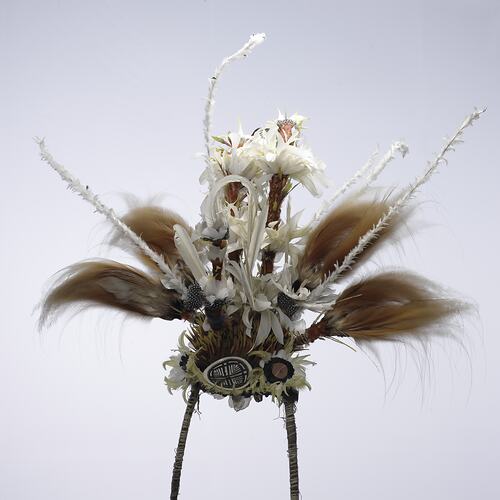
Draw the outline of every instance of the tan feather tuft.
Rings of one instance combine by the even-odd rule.
[[[179,224],[191,234],[191,229],[181,216],[174,212],[158,206],[148,205],[133,208],[121,218],[124,223],[144,240],[152,250],[162,255],[169,266],[174,267],[180,259],[180,257],[174,242],[174,225]],[[130,247],[118,234],[114,234],[109,243],[122,246],[127,250],[131,250],[153,271],[158,272],[158,266],[150,259],[134,247]]]
[[[436,284],[412,273],[397,271],[381,273],[361,280],[344,290],[333,307],[326,314],[321,323],[322,336],[349,336],[355,339],[369,340],[387,338],[396,338],[400,339],[409,334],[422,334],[436,332],[453,317],[470,309],[470,305],[462,301],[449,298],[443,290]]]
[[[149,317],[157,317],[168,320],[180,318],[180,297],[178,293],[172,290],[165,289],[159,281],[132,267],[108,260],[94,260],[76,263],[61,271],[58,277],[41,303],[40,328],[48,321],[54,319],[57,314],[74,305],[97,305],[106,306]]]
[[[391,205],[391,200],[388,195],[382,198],[377,198],[372,200],[360,199],[353,197],[347,198],[327,214],[309,234],[303,253],[298,263],[299,281],[305,281],[310,288],[317,286],[326,276],[334,270],[336,264],[341,264],[345,257],[356,245],[359,239],[372,228],[387,211]],[[403,227],[411,211],[407,210],[393,218],[369,247],[359,257],[356,264],[364,260],[375,250],[380,248],[383,243],[395,236],[396,231]],[[343,277],[350,273],[346,272]]]

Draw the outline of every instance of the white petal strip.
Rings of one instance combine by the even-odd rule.
[[[271,328],[271,318],[272,314],[269,310],[265,310],[260,313],[260,321],[259,326],[256,337],[255,345],[259,345],[263,343],[269,335]]]
[[[220,190],[227,185],[234,182],[239,182],[248,190],[249,196],[249,209],[252,209],[252,215],[255,211],[255,204],[257,200],[257,193],[255,185],[247,178],[237,175],[228,175],[218,180],[210,189],[209,193],[204,200],[201,207],[201,210],[209,227],[212,226],[217,219],[219,210],[218,205],[218,201],[220,198]]]
[[[284,343],[284,335],[282,327],[278,318],[272,311],[270,315],[272,329],[275,336],[278,342],[283,345]]]
[[[80,180],[73,175],[62,165],[57,162],[46,148],[44,139],[34,138],[39,146],[41,158],[52,168],[53,168],[68,185],[69,189],[75,192],[86,201],[93,205],[97,212],[103,215],[116,227],[118,231],[137,245],[144,254],[157,264],[160,269],[168,276],[173,278],[174,276],[170,268],[166,263],[163,256],[153,251],[142,238],[134,232],[115,214],[114,210],[104,205],[96,194],[90,189],[88,185],[83,185]]]
[[[176,247],[184,261],[191,271],[195,279],[198,283],[207,276],[207,272],[203,264],[200,259],[198,252],[193,244],[189,235],[185,228],[182,226],[177,224],[173,226],[175,231],[174,240]]]
[[[255,309],[255,301],[254,294],[252,288],[251,281],[248,280],[248,277],[241,266],[241,263],[229,260],[226,260],[224,264],[226,269],[237,281],[243,288],[243,292],[246,298],[252,309]]]
[[[264,199],[260,212],[256,218],[249,217],[249,228],[250,240],[244,248],[245,254],[246,255],[245,264],[249,279],[252,275],[253,269],[261,248],[265,233],[268,213],[268,200]]]
[[[336,279],[354,263],[356,259],[365,249],[378,235],[391,219],[402,210],[413,197],[418,189],[429,180],[441,164],[447,164],[446,156],[448,152],[454,151],[455,146],[462,142],[463,133],[466,128],[472,125],[474,121],[480,118],[485,109],[480,110],[475,110],[472,114],[468,115],[452,138],[448,140],[439,153],[420,177],[417,177],[413,183],[409,185],[402,195],[388,210],[374,226],[358,240],[358,244],[348,253],[341,264],[337,265],[334,271],[324,281],[320,286],[324,288],[334,283]]]
[[[209,81],[209,84],[207,100],[205,107],[205,114],[203,123],[204,127],[204,135],[206,154],[206,160],[208,165],[210,165],[209,159],[211,155],[211,136],[212,114],[215,101],[214,100],[215,92],[218,81],[225,67],[235,60],[247,56],[252,52],[254,48],[265,40],[265,33],[259,33],[251,36],[247,42],[235,53],[225,58],[216,69]]]

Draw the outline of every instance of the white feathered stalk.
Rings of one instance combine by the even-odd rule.
[[[214,100],[215,92],[218,81],[225,67],[235,60],[247,56],[252,52],[254,48],[265,40],[265,33],[259,33],[251,36],[247,42],[235,53],[225,58],[216,69],[209,81],[209,84],[207,100],[205,107],[205,114],[203,122],[204,128],[204,135],[206,154],[206,160],[208,165],[210,165],[211,149],[211,137],[212,113],[215,101]]]
[[[177,224],[173,226],[175,232],[174,241],[177,249],[182,258],[191,271],[195,280],[199,283],[207,276],[207,272],[189,235],[185,228]]]
[[[400,153],[403,158],[409,153],[409,148],[404,142],[397,141],[392,143],[389,149],[367,177],[366,182],[361,191],[364,191],[370,185],[377,180],[381,172],[385,169],[388,164],[396,158],[396,153]]]
[[[104,205],[96,194],[90,189],[88,185],[83,185],[80,180],[73,175],[62,165],[56,161],[46,147],[44,139],[34,138],[39,146],[41,157],[51,168],[53,168],[68,185],[69,189],[75,192],[85,200],[94,206],[95,210],[107,218],[115,227],[118,231],[138,246],[143,253],[159,266],[158,267],[170,278],[174,278],[172,271],[165,261],[162,255],[158,254],[149,247],[145,241],[134,232],[115,214],[114,210]]]
[[[348,180],[336,191],[331,199],[327,202],[323,202],[323,206],[315,215],[313,219],[310,224],[316,222],[330,209],[337,199],[341,196],[361,178],[364,176],[373,165],[379,153],[377,148],[368,159],[364,165]]]
[[[335,267],[334,271],[324,280],[320,287],[325,288],[334,283],[338,276],[339,276],[353,265],[357,258],[378,235],[391,219],[403,209],[415,194],[419,187],[428,181],[440,165],[447,162],[446,156],[448,152],[455,150],[455,146],[463,142],[462,138],[465,128],[472,125],[474,121],[478,119],[485,109],[480,110],[476,110],[465,118],[463,122],[457,131],[450,140],[448,140],[439,153],[420,177],[417,177],[413,183],[409,185],[400,198],[392,205],[381,219],[366,233],[358,240],[358,244],[347,254],[342,263]]]

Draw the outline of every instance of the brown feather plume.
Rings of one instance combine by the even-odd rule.
[[[176,291],[165,289],[159,280],[155,279],[132,267],[108,260],[94,260],[76,263],[63,270],[41,303],[40,327],[67,307],[75,305],[102,305],[149,317],[157,317],[167,320],[180,318],[180,296]]]
[[[308,236],[304,250],[298,264],[298,277],[300,282],[305,281],[307,286],[311,288],[315,287],[330,273],[334,270],[336,264],[341,264],[346,255],[356,246],[360,237],[372,228],[387,211],[392,204],[389,195],[380,199],[364,200],[355,197],[347,198],[327,214],[312,231]],[[394,236],[396,231],[402,227],[408,218],[410,211],[407,210],[392,219],[373,242],[358,258],[357,264],[363,261],[375,250],[380,248],[382,244]],[[346,272],[342,277],[350,273]]]
[[[332,307],[317,326],[316,336],[348,336],[355,339],[368,340],[387,338],[401,338],[409,334],[422,334],[435,332],[454,316],[470,309],[470,305],[461,301],[449,298],[437,284],[411,273],[398,271],[380,273],[363,279],[344,290]]]
[[[174,212],[158,206],[150,205],[133,208],[122,217],[123,222],[146,242],[152,250],[162,255],[168,264],[173,267],[180,261],[180,257],[174,242],[174,225],[178,224],[182,226],[191,234],[191,229],[181,216]],[[111,239],[111,244],[122,244],[126,250],[132,249],[135,254],[153,271],[158,272],[158,266],[138,249],[130,247],[119,235],[114,235]]]

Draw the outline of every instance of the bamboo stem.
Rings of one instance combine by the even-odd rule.
[[[288,445],[289,470],[290,484],[290,500],[299,500],[300,493],[299,488],[298,460],[297,447],[297,432],[295,420],[296,400],[293,398],[288,397],[284,399],[285,411],[285,417]]]
[[[185,412],[177,446],[172,476],[170,500],[177,500],[179,491],[185,447],[191,420],[197,401],[198,403],[200,389],[198,384],[192,386]]]

